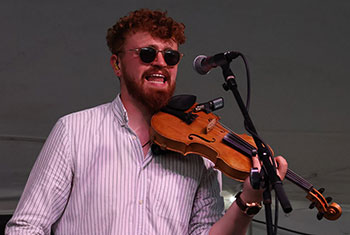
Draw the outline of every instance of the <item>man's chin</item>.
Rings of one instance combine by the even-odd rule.
[[[169,100],[172,96],[174,92],[175,88],[175,83],[170,83],[166,82],[165,84],[158,84],[161,86],[153,86],[152,84],[145,81],[140,84],[134,82],[130,79],[125,79],[127,89],[130,94],[137,100],[142,104],[152,113],[154,113],[158,111],[167,104]]]
[[[144,97],[140,101],[152,112],[157,112],[168,103],[174,92],[164,91],[155,90],[153,91]]]

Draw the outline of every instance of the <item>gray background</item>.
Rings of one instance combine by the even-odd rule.
[[[114,76],[109,64],[110,54],[106,46],[105,38],[106,30],[120,17],[133,10],[144,7],[153,9],[168,10],[170,16],[186,25],[187,43],[180,48],[185,55],[179,67],[177,94],[196,94],[200,103],[221,96],[225,97],[225,109],[218,111],[224,124],[239,133],[245,132],[240,112],[232,95],[221,88],[223,81],[220,69],[212,70],[209,75],[201,76],[192,70],[192,61],[198,54],[211,55],[229,50],[237,50],[246,55],[251,70],[252,90],[251,116],[260,134],[273,148],[276,154],[286,156],[290,167],[317,187],[326,187],[325,196],[330,196],[343,207],[343,216],[337,221],[318,221],[315,217],[317,209],[309,210],[305,192],[286,181],[285,188],[295,210],[289,215],[280,214],[280,225],[313,234],[350,234],[349,196],[350,162],[348,154],[349,130],[349,76],[350,2],[345,0],[271,1],[168,1],[85,1],[1,0],[0,5],[0,158],[0,213],[12,213],[22,191],[31,168],[46,137],[58,118],[69,113],[111,101],[119,91],[118,79]],[[232,62],[231,67],[235,73],[243,98],[246,93],[246,80],[242,60]],[[237,182],[224,178],[224,194],[227,198],[239,188]],[[265,234],[265,226],[253,223],[252,234]],[[264,219],[264,214],[260,213],[258,218]]]

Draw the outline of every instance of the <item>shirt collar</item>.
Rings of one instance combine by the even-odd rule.
[[[115,115],[117,119],[121,126],[123,126],[127,125],[128,121],[128,117],[127,112],[121,100],[120,95],[119,93],[118,95],[114,100],[112,103],[112,108]]]

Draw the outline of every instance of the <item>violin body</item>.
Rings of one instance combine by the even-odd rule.
[[[197,118],[189,125],[177,117],[173,115],[163,112],[159,112],[153,115],[151,122],[151,140],[162,149],[178,152],[184,155],[193,154],[197,154],[203,156],[213,162],[216,168],[221,171],[229,177],[239,181],[242,181],[249,175],[252,164],[251,163],[251,159],[247,157],[242,157],[241,153],[233,151],[231,147],[222,142],[222,139],[230,132],[219,123],[219,117],[212,113],[201,112],[196,112]],[[241,137],[242,138],[246,137],[246,141],[253,145],[254,145],[253,139],[244,133]]]

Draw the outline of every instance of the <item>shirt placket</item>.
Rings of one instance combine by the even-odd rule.
[[[138,157],[137,188],[136,186],[135,211],[134,217],[135,219],[135,234],[140,235],[144,235],[148,234],[147,223],[148,216],[147,215],[147,199],[146,199],[149,187],[149,183],[148,176],[146,168],[152,158],[149,153],[145,159],[144,157],[142,148],[138,138],[137,139],[136,135],[132,138],[136,147],[137,146],[139,147],[135,148],[135,153]]]

